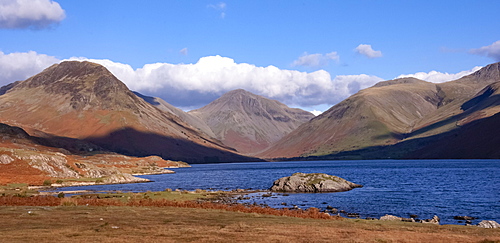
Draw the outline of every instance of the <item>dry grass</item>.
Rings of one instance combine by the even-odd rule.
[[[276,216],[252,213],[229,212],[224,210],[212,209],[170,207],[93,206],[1,206],[0,211],[0,237],[2,242],[146,242],[448,242],[463,242],[500,241],[500,229],[483,229],[475,227],[422,225],[410,223],[357,220],[323,220]]]
[[[0,206],[77,206],[81,205],[90,206],[114,206],[149,207],[165,207],[190,208],[211,209],[247,213],[254,213],[266,215],[284,216],[291,217],[322,219],[342,219],[337,216],[330,216],[321,212],[316,208],[311,208],[303,210],[276,209],[269,207],[265,207],[237,204],[229,204],[215,203],[207,201],[183,201],[160,199],[140,199],[132,198],[129,200],[120,200],[113,198],[58,198],[51,196],[40,196],[24,197],[12,196],[4,196],[0,197]]]

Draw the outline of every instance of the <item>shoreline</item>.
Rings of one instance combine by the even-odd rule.
[[[316,209],[328,216],[333,217],[340,217],[345,219],[374,221],[397,221],[420,224],[448,225],[467,226],[479,226],[467,220],[458,220],[458,223],[453,223],[441,224],[439,216],[435,215],[432,219],[416,219],[416,217],[405,218],[399,216],[386,214],[380,218],[374,217],[369,217],[361,218],[359,213],[349,213],[342,210],[338,210],[333,208],[320,210],[319,208],[311,207],[304,209],[300,208],[295,205],[292,207],[271,207],[265,204],[260,204],[245,202],[241,202],[250,198],[246,195],[256,193],[261,193],[260,197],[271,197],[274,192],[270,190],[240,189],[226,190],[205,190],[201,189],[191,190],[172,189],[168,188],[162,192],[169,192],[173,194],[194,194],[209,193],[218,197],[199,199],[200,201],[209,202],[226,205],[240,205],[248,207],[255,206],[265,208],[271,208],[279,210],[283,209],[292,210],[305,210]],[[67,194],[75,194],[79,195],[92,194],[121,194],[125,193],[140,194],[144,194],[148,192],[135,192],[113,191],[72,190],[67,190],[67,191],[39,192],[39,195],[50,195],[54,196],[60,193]],[[498,223],[497,221],[484,219],[480,222],[487,221],[492,221]],[[148,193],[159,193],[163,191],[159,191],[157,192],[150,192]],[[462,216],[467,218],[468,216]]]

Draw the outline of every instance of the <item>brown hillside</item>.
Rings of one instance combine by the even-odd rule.
[[[206,106],[196,110],[190,111],[189,114],[197,117],[204,121],[211,129],[217,138],[226,145],[232,147],[245,154],[252,154],[267,148],[273,143],[277,141],[303,123],[314,117],[314,115],[301,109],[291,108],[275,100],[268,99],[241,89],[230,91]]]
[[[320,156],[358,150],[373,147],[390,145],[417,138],[429,137],[450,131],[478,119],[488,117],[499,112],[498,99],[497,95],[500,78],[500,66],[498,62],[487,66],[472,74],[455,81],[439,84],[435,84],[412,78],[405,78],[382,82],[370,88],[361,91],[329,109],[321,115],[302,125],[279,141],[269,149],[258,155],[266,158],[310,156]]]
[[[199,118],[188,113],[172,105],[160,98],[156,97],[152,97],[143,95],[137,92],[134,92],[136,95],[157,108],[165,112],[172,114],[176,116],[181,120],[190,125],[196,128],[200,131],[212,137],[212,138],[216,138],[215,134],[212,131],[209,126],[206,125],[204,121]]]
[[[220,161],[246,161],[252,159],[237,154],[181,120],[176,116],[159,110],[134,94],[120,81],[102,66],[94,63],[72,61],[53,65],[42,72],[16,85],[0,96],[0,122],[21,127],[33,134],[37,131],[60,136],[87,140],[107,149],[130,155],[140,156],[159,155],[166,159],[183,160],[191,162]],[[155,139],[149,139],[152,135]]]

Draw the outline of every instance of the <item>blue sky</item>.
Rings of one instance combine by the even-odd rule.
[[[418,77],[432,82],[443,82],[471,72],[480,67],[500,60],[500,1],[185,1],[150,1],[0,0],[0,77],[0,85],[27,78],[54,63],[67,59],[91,60],[103,64],[131,88],[147,95],[158,96],[175,105],[187,110],[201,106],[230,90],[240,88],[281,101],[288,105],[309,110],[324,110],[352,94],[381,80],[393,79],[399,76],[420,73]]]

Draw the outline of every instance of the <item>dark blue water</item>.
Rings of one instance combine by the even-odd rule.
[[[442,224],[459,224],[452,216],[465,215],[478,218],[474,223],[484,220],[494,220],[500,223],[500,160],[374,160],[370,161],[311,161],[289,162],[213,164],[194,165],[190,168],[178,168],[174,174],[140,176],[155,181],[150,183],[108,185],[90,186],[64,189],[94,190],[147,191],[161,191],[167,188],[191,190],[198,189],[228,190],[237,189],[268,189],[276,179],[298,172],[311,173],[325,173],[338,176],[364,186],[347,192],[308,194],[273,194],[273,197],[260,197],[254,194],[247,202],[265,203],[272,207],[285,207],[281,203],[298,206],[302,208],[315,207],[323,209],[328,205],[348,212],[359,213],[361,217],[378,217],[388,214],[404,217],[415,214],[422,219],[431,218],[435,215],[440,216]]]

